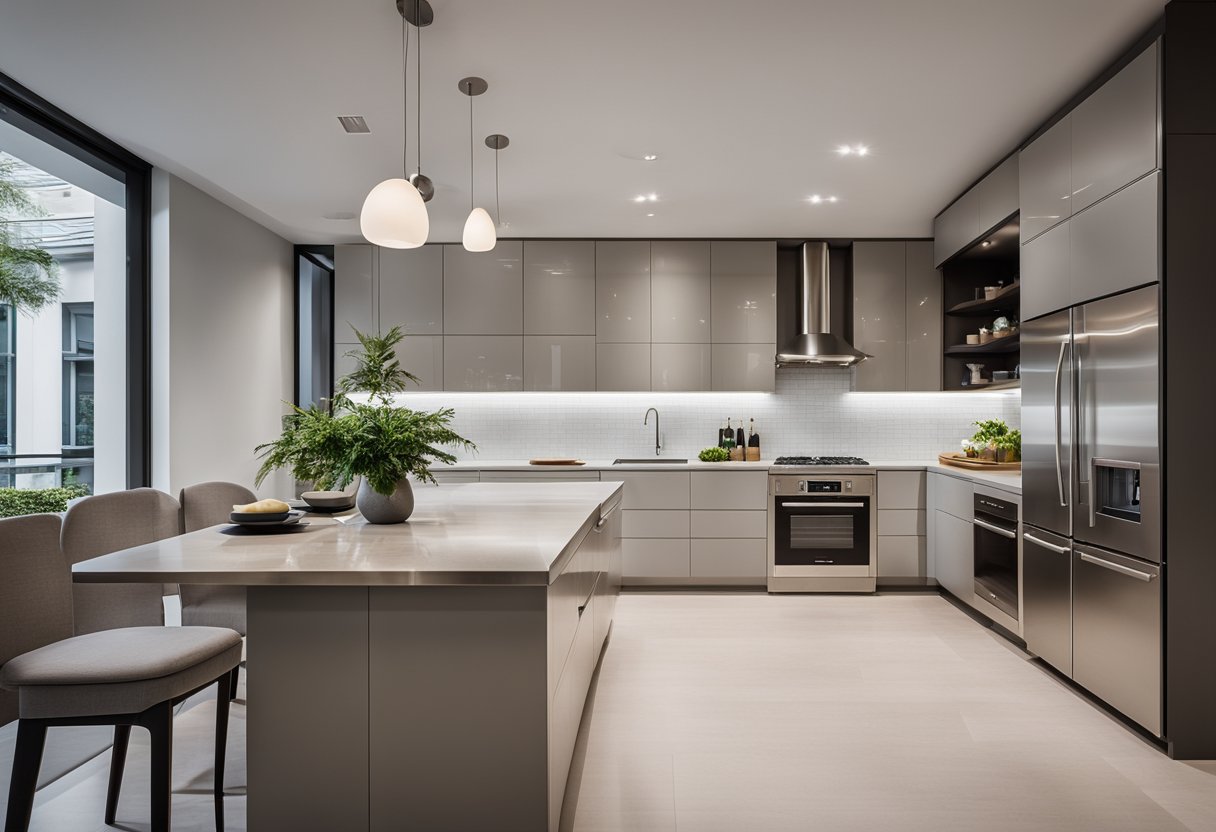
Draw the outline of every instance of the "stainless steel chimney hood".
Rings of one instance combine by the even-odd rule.
[[[801,251],[801,267],[798,285],[798,334],[780,348],[775,357],[777,366],[813,365],[848,367],[872,357],[857,350],[843,338],[830,332],[830,290],[828,245],[824,242],[808,242],[803,244]]]

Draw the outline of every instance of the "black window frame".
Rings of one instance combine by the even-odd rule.
[[[127,279],[126,316],[126,419],[127,437],[126,483],[128,488],[151,485],[151,213],[150,209],[152,165],[4,74],[0,72],[0,118],[20,129],[123,183],[125,188]]]

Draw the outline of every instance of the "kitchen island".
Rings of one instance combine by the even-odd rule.
[[[309,526],[278,534],[261,534],[221,525],[76,564],[75,581],[225,584],[248,586],[248,826],[249,830],[558,829],[566,783],[587,692],[611,623],[620,583],[620,483],[484,484],[416,490],[417,509],[407,524],[374,527],[357,518],[309,517]]]

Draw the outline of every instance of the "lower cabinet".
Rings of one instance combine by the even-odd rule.
[[[672,539],[637,539],[623,538],[622,543],[622,569],[625,583],[633,583],[635,579],[685,579],[691,577],[690,542],[688,538]],[[656,581],[640,581],[648,584]]]
[[[762,539],[692,539],[690,565],[692,577],[752,579],[755,583],[764,583],[767,578],[766,541]]]
[[[960,600],[970,604],[974,591],[974,545],[972,524],[944,511],[936,510],[935,515],[935,562],[936,578],[939,584]]]

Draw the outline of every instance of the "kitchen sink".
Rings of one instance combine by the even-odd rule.
[[[639,464],[651,465],[652,464],[658,465],[667,464],[686,464],[689,460],[677,458],[666,458],[657,457],[653,458],[627,459],[615,459],[612,464],[615,465],[626,464],[630,465]]]

